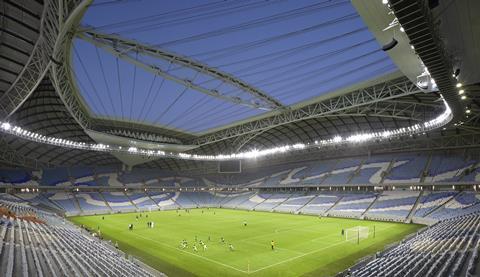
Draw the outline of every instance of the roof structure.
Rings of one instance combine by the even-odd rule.
[[[356,150],[365,153],[384,150],[388,147],[397,150],[480,146],[474,137],[479,131],[479,81],[470,61],[477,59],[475,39],[463,40],[461,48],[451,27],[457,17],[462,30],[476,37],[480,34],[465,27],[468,17],[461,17],[444,4],[433,9],[420,5],[402,8],[406,1],[391,1],[391,10],[405,31],[399,42],[411,44],[418,61],[428,67],[438,86],[438,91],[428,92],[420,88],[397,60],[397,54],[382,51],[377,31],[386,27],[372,25],[373,19],[357,11],[350,1],[307,1],[299,3],[280,1],[225,1],[169,3],[161,9],[137,5],[134,1],[122,3],[79,1],[2,1],[0,60],[0,120],[11,122],[27,130],[48,136],[88,143],[100,142],[90,134],[96,132],[108,135],[124,146],[134,140],[176,151],[188,148],[188,153],[211,155],[275,147],[364,132],[376,132],[405,127],[433,119],[444,111],[442,95],[455,113],[454,120],[444,129],[376,144],[355,145]],[[36,168],[50,166],[87,165],[120,167],[126,158],[102,152],[72,149],[30,141],[7,134],[1,134],[1,163]],[[180,170],[213,167],[211,162],[165,159],[140,159],[134,163],[146,167],[156,167]],[[465,5],[479,5],[474,1],[455,3],[455,10],[465,10]],[[462,100],[455,82],[461,82],[466,97]],[[311,153],[328,153],[331,149],[308,149]],[[365,9],[383,9],[379,1]],[[451,75],[455,68],[461,69],[456,81]],[[112,17],[98,17],[106,10],[111,11]],[[419,21],[413,25],[409,19],[413,16]],[[63,9],[63,17],[57,17],[59,9]],[[421,32],[432,36],[428,40]]]

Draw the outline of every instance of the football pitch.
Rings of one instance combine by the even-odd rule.
[[[332,276],[354,264],[358,259],[383,249],[385,245],[399,240],[422,227],[421,225],[332,218],[321,218],[313,216],[221,209],[193,209],[188,213],[184,210],[146,212],[136,213],[71,217],[71,221],[77,224],[82,224],[92,230],[100,230],[103,238],[119,244],[119,248],[149,265],[170,276]],[[369,237],[361,240],[347,240],[341,235],[341,230],[358,226],[369,227]],[[188,247],[183,248],[179,245],[184,238],[188,243]],[[154,221],[154,229],[147,227],[147,221]],[[200,244],[201,239],[207,246],[206,251]],[[272,239],[275,243],[275,250],[270,249]],[[130,231],[127,226],[134,223],[134,229]],[[197,252],[192,247],[196,238]],[[229,248],[230,243],[235,250]],[[226,242],[221,241],[222,236]]]

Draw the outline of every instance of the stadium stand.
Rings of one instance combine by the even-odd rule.
[[[3,216],[0,220],[0,276],[160,276],[158,272],[152,273],[129,260],[125,259],[121,253],[113,247],[90,235],[53,214],[47,214],[40,212],[47,219],[45,224],[32,220]],[[0,200],[0,206],[8,207],[16,214],[37,214],[38,210],[27,205],[13,202],[5,203]]]
[[[415,155],[413,154],[398,154],[394,159],[393,165],[384,181],[386,183],[393,183],[401,181],[407,183],[417,183],[421,181],[421,178],[427,165],[429,159],[428,155],[420,154]]]
[[[329,185],[333,185],[337,184],[339,185],[348,184],[354,173],[360,166],[363,160],[354,158],[348,159],[342,159],[337,162],[334,169],[330,171],[328,176],[323,180],[322,184]]]
[[[179,194],[178,192],[176,193],[167,193],[157,192],[147,191],[147,195],[151,198],[160,209],[175,209],[181,207],[174,201],[178,198]]]
[[[349,194],[342,196],[340,201],[333,206],[327,214],[328,215],[340,216],[345,217],[353,217],[357,218],[361,216],[366,210],[376,199],[378,195],[371,193],[361,193],[352,195]]]
[[[314,195],[310,195],[307,193],[297,192],[291,194],[287,200],[287,198],[277,206],[273,209],[274,211],[291,213],[295,213],[309,202],[316,196]]]
[[[352,178],[349,183],[354,184],[378,184],[382,182],[382,173],[386,171],[389,167],[393,159],[389,156],[379,155],[381,156],[376,156],[366,159],[358,170],[358,171],[354,172],[354,176]]]
[[[388,220],[405,221],[410,213],[414,205],[417,201],[419,197],[420,193],[419,191],[384,191],[366,213],[365,217],[369,219]]]
[[[255,210],[260,211],[271,211],[275,209],[276,207],[284,202],[289,199],[290,195],[291,194],[285,193],[279,193],[275,194],[271,194],[265,195],[267,194],[258,195],[261,197],[266,199],[266,200],[256,206],[255,205]]]
[[[286,276],[386,277],[480,276],[480,69],[479,1],[400,0],[208,1],[168,1],[56,0],[0,0],[0,277],[87,276],[166,276],[146,264],[175,276]]]
[[[45,186],[69,186],[70,184],[70,179],[68,171],[68,168],[64,168],[58,167],[60,168],[54,168],[44,169],[42,172],[42,176],[40,181],[40,185]]]
[[[470,276],[477,266],[479,246],[480,226],[480,214],[473,214],[462,216],[440,222],[409,239],[392,249],[381,255],[363,267],[352,272],[352,276],[364,277],[369,276],[460,276],[461,272],[467,272],[466,275]]]
[[[78,201],[79,207],[83,214],[91,214],[104,212],[108,212],[113,211],[109,205],[102,196],[101,193],[91,192],[81,192],[74,195],[76,200]]]
[[[428,216],[439,220],[453,217],[470,213],[473,211],[480,209],[480,194],[470,191],[464,191],[454,196],[455,197],[435,211]]]
[[[28,183],[31,179],[30,173],[26,170],[20,169],[6,169],[1,171],[0,178],[0,184],[13,184],[11,185],[20,184],[28,184]]]
[[[76,186],[102,186],[136,188],[149,187],[203,187],[207,185],[202,179],[207,179],[209,184],[220,186],[225,182],[239,186],[262,187],[273,187],[332,186],[342,186],[348,184],[414,184],[420,182],[450,184],[472,182],[480,178],[480,169],[476,168],[479,160],[468,158],[458,152],[447,156],[437,153],[430,155],[405,153],[392,155],[378,155],[367,158],[355,158],[336,160],[326,160],[315,162],[308,162],[282,167],[275,166],[263,168],[257,172],[228,177],[215,175],[201,176],[180,176],[168,171],[158,171],[149,169],[134,170],[119,174],[107,168],[92,169],[87,167],[57,168],[47,169],[42,172],[39,184],[43,186],[70,186],[72,181]],[[0,184],[16,186],[36,186],[36,181],[31,178],[35,173],[27,170],[0,170]]]
[[[310,200],[303,205],[299,210],[300,213],[308,214],[321,215],[323,214],[327,211],[342,199],[342,195],[328,194],[324,194],[322,195],[316,195]]]
[[[133,211],[136,209],[135,208],[134,204],[130,200],[125,193],[126,192],[102,192],[98,194],[101,196],[99,197],[103,198],[107,205],[114,211]]]
[[[79,240],[83,240],[84,235],[75,230],[72,226],[66,228],[63,220],[48,212],[41,212],[29,204],[55,207],[57,211],[61,208],[66,215],[113,213],[140,210],[158,210],[194,208],[219,207],[275,212],[311,214],[310,215],[361,218],[388,221],[405,221],[409,215],[413,214],[413,220],[428,219],[430,227],[393,249],[386,252],[362,268],[356,268],[352,276],[377,276],[381,274],[410,274],[411,268],[415,268],[419,272],[462,272],[474,270],[474,246],[478,247],[478,230],[480,222],[480,195],[474,191],[418,191],[405,189],[386,191],[379,194],[368,192],[319,191],[315,192],[275,192],[263,193],[255,191],[237,192],[233,191],[215,192],[206,191],[186,192],[131,191],[127,192],[93,192],[17,193],[18,197],[0,193],[0,203],[11,208],[14,213],[24,215],[45,214],[45,220],[49,225],[52,217],[62,224],[58,227],[40,226],[36,223],[29,223],[19,219],[2,218],[3,225],[15,229],[29,227],[32,232],[41,231],[70,235]],[[75,262],[67,261],[61,256],[68,254],[59,252],[50,262],[76,273],[94,270],[107,270],[100,264],[85,266],[83,260]],[[27,254],[30,264],[24,269],[15,264],[14,272],[26,270],[31,273],[37,270],[33,254]],[[406,252],[412,244],[429,255],[424,257],[415,252]],[[40,269],[46,272],[50,269],[44,260]],[[449,265],[441,266],[433,261],[438,258]],[[422,243],[426,239],[436,241],[435,245]],[[447,256],[437,253],[436,249],[445,249]],[[446,229],[450,230],[439,238],[437,233]],[[58,239],[57,244],[63,243],[62,238],[53,236],[50,239]],[[84,249],[74,244],[71,249]],[[6,260],[5,267],[9,271],[10,266]],[[408,259],[399,259],[404,254]],[[41,250],[37,249],[37,255],[41,255]],[[137,266],[129,266],[141,271]],[[425,262],[429,267],[420,265]],[[4,244],[9,246],[9,239]],[[453,247],[457,242],[460,247]],[[409,263],[410,257],[415,262]],[[92,240],[101,244],[96,238]],[[17,255],[15,259],[22,258]]]
[[[81,214],[80,206],[78,204],[75,197],[72,193],[66,192],[58,192],[48,197],[48,199],[51,202],[56,204],[64,209],[67,215],[77,215]]]
[[[427,192],[423,195],[415,214],[416,217],[424,217],[434,211],[439,207],[440,207],[453,198],[457,193],[450,191],[444,192]]]
[[[222,203],[221,207],[230,208],[240,208],[243,203],[249,200],[249,199],[255,195],[255,192],[245,192],[241,193],[233,193],[229,195],[229,197],[230,199]]]
[[[127,192],[126,194],[127,198],[131,201],[136,208],[141,209],[157,209],[158,207],[156,203],[145,193],[139,193]]]

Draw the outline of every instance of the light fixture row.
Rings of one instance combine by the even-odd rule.
[[[343,137],[338,135],[329,139],[317,140],[312,142],[283,145],[271,148],[261,150],[255,149],[249,151],[229,154],[209,155],[200,155],[187,153],[169,152],[158,150],[145,149],[134,147],[124,147],[117,145],[95,144],[80,142],[47,136],[26,130],[18,126],[14,126],[8,122],[0,122],[0,131],[12,135],[35,142],[68,148],[101,152],[118,153],[125,153],[133,155],[152,157],[161,157],[190,160],[218,161],[247,159],[258,158],[280,154],[311,148],[320,148],[332,146],[341,145],[365,143],[371,141],[377,141],[405,136],[411,136],[415,134],[424,134],[429,131],[444,126],[451,120],[453,116],[450,108],[444,99],[442,99],[445,107],[444,113],[429,121],[406,127],[370,133],[361,133]]]

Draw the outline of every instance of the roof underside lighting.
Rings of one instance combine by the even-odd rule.
[[[285,153],[310,148],[316,148],[347,144],[365,143],[371,141],[377,141],[416,134],[421,134],[434,129],[442,127],[448,123],[453,117],[451,110],[447,103],[443,100],[445,107],[444,113],[429,121],[423,123],[419,123],[412,126],[377,132],[355,134],[344,138],[338,135],[330,139],[319,140],[318,139],[311,143],[300,143],[280,146],[272,148],[260,150],[254,149],[250,151],[237,153],[214,155],[199,155],[195,154],[166,152],[158,150],[143,149],[135,147],[123,148],[117,145],[94,144],[90,144],[51,137],[46,136],[25,130],[18,126],[14,126],[7,122],[0,122],[0,131],[12,135],[36,142],[68,148],[93,151],[115,153],[123,153],[142,156],[153,157],[164,157],[180,159],[213,161],[228,160],[251,159]]]

